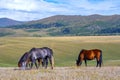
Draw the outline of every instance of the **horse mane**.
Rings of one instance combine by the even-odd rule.
[[[36,48],[34,46],[30,51],[30,52],[36,50]]]
[[[24,60],[25,57],[28,53],[29,52],[25,52],[22,56],[19,61],[20,63],[23,59]]]
[[[49,49],[51,48],[45,47],[41,47],[45,49]]]
[[[80,54],[84,51],[87,49],[82,49],[80,52]]]
[[[79,54],[78,59],[79,61],[80,59],[80,57],[81,53],[86,49],[82,49]]]

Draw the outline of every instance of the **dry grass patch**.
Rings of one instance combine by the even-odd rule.
[[[45,70],[46,69],[41,69],[35,70],[37,69],[29,70],[16,70],[13,68],[2,68],[0,69],[0,73],[3,73],[1,74],[0,75],[0,79],[3,80],[119,80],[120,78],[120,67],[104,67],[100,68],[92,67],[82,67],[78,68],[74,67],[57,67],[53,70],[49,69]]]

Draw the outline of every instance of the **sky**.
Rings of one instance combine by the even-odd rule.
[[[5,18],[10,18],[16,20],[23,21],[27,21],[36,20],[52,16],[57,15],[90,15],[94,14],[107,15],[113,15],[118,14],[119,16],[120,12],[120,0],[0,0],[0,18],[7,17]]]

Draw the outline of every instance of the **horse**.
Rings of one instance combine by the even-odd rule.
[[[78,57],[78,59],[76,61],[76,65],[79,66],[81,65],[83,60],[85,61],[85,66],[87,66],[87,60],[91,60],[96,59],[97,63],[96,67],[99,67],[97,66],[101,67],[102,61],[102,50],[97,49],[93,49],[89,50],[82,49],[79,54]]]
[[[48,58],[51,65],[51,69],[53,69],[54,65],[54,58],[52,49],[51,49],[47,47],[42,47],[44,48],[33,48],[29,51],[29,55],[27,61],[26,61],[28,64],[30,58],[31,60],[31,67],[32,69],[34,63],[37,69],[38,67],[36,63],[37,58],[38,59],[42,59],[43,60],[43,64],[45,67],[46,69],[48,65]]]
[[[25,52],[19,60],[18,63],[18,67],[20,67],[22,69],[27,69],[31,67],[31,63],[30,65],[31,61],[31,58],[28,58],[29,54],[29,52]],[[42,59],[37,59],[38,61],[38,66],[40,66],[40,62],[41,63],[43,67],[43,64]],[[29,66],[28,67],[28,65],[29,65]]]

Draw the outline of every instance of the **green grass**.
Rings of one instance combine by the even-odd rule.
[[[97,48],[102,50],[103,52],[103,60],[104,66],[120,66],[120,36],[85,36],[81,37],[1,37],[0,40],[0,66],[6,67],[9,66],[17,66],[17,63],[19,59],[25,52],[30,50],[33,47],[42,47],[46,46],[52,48],[54,52],[55,62],[55,66],[75,66],[75,60],[76,60],[81,49],[90,49]],[[95,66],[96,64],[96,62],[94,61],[88,61],[88,66]],[[84,61],[83,64],[82,66],[84,66]]]

